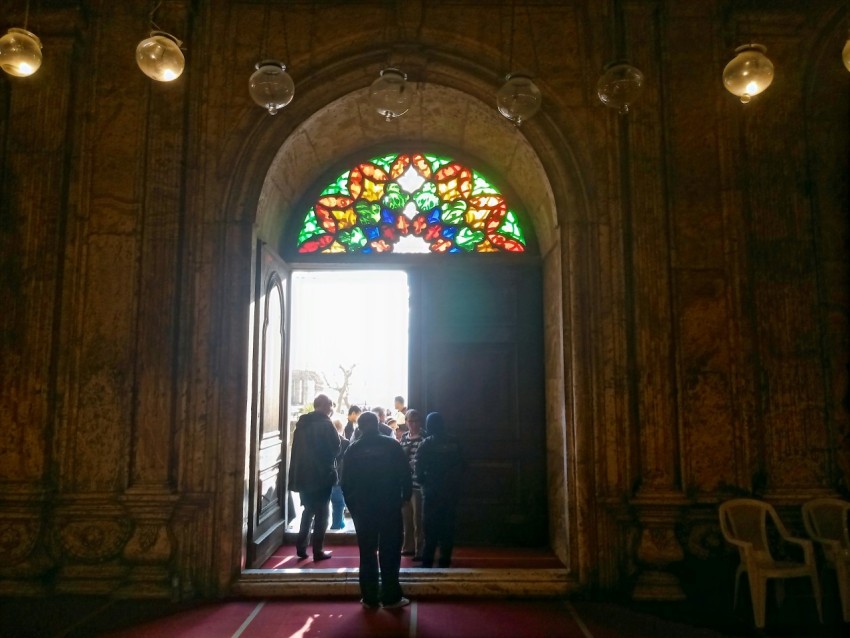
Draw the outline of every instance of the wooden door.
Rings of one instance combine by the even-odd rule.
[[[411,407],[442,412],[448,426],[457,433],[464,445],[470,463],[461,490],[457,529],[457,542],[484,545],[543,546],[548,542],[545,452],[545,421],[541,278],[538,264],[428,267],[413,272],[411,285]]]
[[[254,358],[254,372],[249,491],[250,497],[248,529],[248,566],[254,568],[261,566],[282,542],[286,526],[285,488],[287,436],[286,417],[286,358],[288,314],[287,299],[288,271],[283,261],[264,244],[259,244],[255,295]]]

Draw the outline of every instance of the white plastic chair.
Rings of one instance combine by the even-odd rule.
[[[818,498],[805,503],[802,508],[803,522],[810,537],[821,545],[826,564],[836,571],[841,600],[843,620],[850,623],[850,531],[848,531],[848,518],[850,518],[850,502],[834,498]]]
[[[784,593],[782,579],[805,577],[810,578],[820,621],[823,622],[820,584],[818,578],[813,543],[809,540],[792,537],[783,524],[774,508],[768,503],[753,499],[732,499],[721,504],[719,508],[720,526],[725,539],[739,550],[740,564],[736,572],[733,606],[737,604],[740,577],[746,571],[749,582],[756,628],[763,628],[765,624],[765,612],[767,579],[778,579],[776,585],[777,604],[781,604]],[[768,517],[772,521],[783,541],[801,547],[804,555],[803,562],[779,561],[773,558],[768,542],[767,525]]]

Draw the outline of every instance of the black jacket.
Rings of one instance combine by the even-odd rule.
[[[420,445],[416,453],[414,462],[417,479],[422,486],[424,494],[441,497],[457,497],[461,491],[462,483],[462,476],[466,467],[466,461],[464,452],[459,442],[455,437],[444,434],[428,436]]]
[[[329,417],[314,411],[300,417],[294,431],[289,471],[289,489],[296,492],[311,492],[334,485],[337,479],[335,461],[340,445],[340,438]]]
[[[354,516],[365,514],[377,514],[399,510],[405,501],[410,499],[412,490],[411,469],[405,454],[399,443],[394,438],[381,435],[376,432],[369,432],[351,443],[344,456],[341,484],[346,504]]]

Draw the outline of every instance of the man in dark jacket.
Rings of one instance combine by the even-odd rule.
[[[294,431],[289,472],[289,489],[299,493],[303,509],[296,545],[296,551],[299,558],[307,558],[307,541],[311,526],[313,526],[312,545],[314,562],[331,558],[331,553],[323,550],[324,537],[328,524],[330,495],[332,487],[336,481],[335,459],[340,447],[340,438],[329,417],[333,410],[333,403],[326,395],[320,394],[313,400],[314,411],[300,417]]]
[[[450,567],[454,541],[454,533],[457,503],[462,484],[462,475],[466,465],[464,453],[458,440],[447,432],[443,418],[438,412],[431,412],[426,418],[426,429],[429,436],[420,444],[416,452],[414,464],[417,478],[422,487],[423,495],[423,519],[425,539],[422,555],[422,567],[432,567],[438,545],[440,550],[439,567]]]
[[[401,507],[410,498],[412,486],[410,465],[400,445],[394,438],[381,435],[378,430],[378,418],[373,412],[363,412],[358,419],[358,429],[361,433],[360,438],[351,443],[344,457],[341,483],[344,496],[355,526],[360,554],[359,582],[362,597],[361,602],[366,608],[376,608],[380,604],[385,608],[396,608],[409,604],[409,600],[404,597],[399,581],[403,529]],[[378,569],[380,562],[380,586]]]

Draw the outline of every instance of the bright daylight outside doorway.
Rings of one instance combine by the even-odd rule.
[[[349,406],[356,405],[365,410],[383,407],[392,415],[394,396],[408,396],[408,356],[409,290],[407,273],[403,271],[379,270],[342,270],[336,271],[295,271],[292,275],[290,361],[290,385],[288,415],[290,439],[298,416],[312,409],[312,400],[319,392],[327,395],[337,404],[332,418],[346,423]],[[288,504],[288,531],[298,531],[301,508],[297,493],[290,493]],[[350,517],[346,517],[343,532],[354,533]]]

